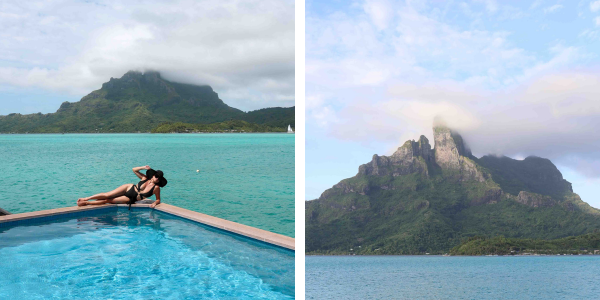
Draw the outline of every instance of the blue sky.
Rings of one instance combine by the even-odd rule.
[[[365,1],[306,1],[306,200],[315,199],[326,189],[342,179],[356,175],[359,165],[370,161],[373,154],[389,155],[407,139],[417,139],[422,133],[431,140],[433,117],[440,116],[463,135],[477,157],[487,154],[502,154],[518,159],[533,155],[551,159],[582,198],[593,206],[600,208],[600,130],[600,90],[600,1],[396,1],[369,0]]]
[[[55,112],[63,101],[74,102],[96,89],[113,77],[118,78],[130,70],[157,70],[167,79],[186,83],[211,85],[225,103],[243,110],[252,110],[266,107],[294,105],[295,44],[294,0],[205,0],[201,1],[187,0],[166,1],[150,0],[105,0],[89,1],[67,0],[41,0],[23,1],[7,0],[0,3],[0,115],[11,113],[44,113]]]

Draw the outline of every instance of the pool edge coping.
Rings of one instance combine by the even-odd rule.
[[[162,203],[155,207],[156,210],[170,214],[213,227],[244,236],[267,243],[295,251],[295,238],[290,237],[264,230],[231,221],[189,210],[172,205]],[[126,207],[129,205],[123,204],[115,205],[114,203],[94,206],[77,206],[30,212],[0,216],[0,223],[5,223],[43,217],[53,216],[77,212],[83,212],[109,208]],[[131,207],[150,208],[150,204],[135,204]]]

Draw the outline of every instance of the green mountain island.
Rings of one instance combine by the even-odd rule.
[[[201,86],[171,82],[162,78],[159,72],[140,72],[130,71],[118,79],[112,78],[102,85],[101,89],[92,92],[76,103],[64,102],[55,113],[20,115],[15,113],[0,117],[0,133],[45,133],[84,132],[172,132],[208,131],[251,131],[256,132],[287,131],[288,124],[294,127],[295,108],[266,108],[247,113],[229,106],[223,102],[210,86],[206,85]]]
[[[317,199],[305,202],[306,234],[306,254],[355,254],[362,255],[385,254],[434,254],[449,253],[452,248],[454,254],[474,254],[505,253],[509,250],[540,250],[543,245],[535,241],[545,241],[558,250],[583,245],[600,247],[600,234],[595,233],[600,227],[600,211],[584,203],[550,160],[533,156],[520,160],[489,155],[478,158],[474,157],[459,134],[445,126],[434,126],[434,149],[423,135],[418,141],[409,140],[390,156],[374,155],[371,162],[360,166],[357,176],[343,180],[326,191]],[[497,245],[507,248],[498,250]],[[579,239],[567,239],[574,236]]]

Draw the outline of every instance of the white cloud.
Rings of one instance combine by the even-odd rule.
[[[323,106],[325,107],[320,107],[317,109],[311,110],[310,114],[313,121],[316,121],[317,125],[321,127],[324,127],[332,123],[336,123],[339,121],[335,111],[331,106]]]
[[[531,4],[530,9],[534,9],[540,6],[543,2],[543,0],[536,0]]]
[[[451,79],[464,79],[479,80],[480,85],[501,86],[513,70],[535,65],[536,61],[522,49],[515,47],[508,42],[509,33],[500,31],[494,32],[478,30],[461,30],[424,14],[410,4],[397,8],[382,33],[378,33],[383,26],[376,24],[367,11],[356,16],[337,13],[318,19],[308,17],[307,22],[307,53],[306,70],[308,87],[326,86],[330,89],[338,87],[361,85],[366,86],[384,86],[389,80],[403,78],[414,80],[426,80],[433,76]]]
[[[446,87],[454,85],[455,97],[474,97],[456,90],[468,86],[497,87],[523,79],[508,75],[516,69],[543,67],[523,50],[512,46],[507,39],[510,33],[475,30],[466,31],[452,27],[433,17],[427,16],[411,3],[398,8],[384,26],[370,16],[368,8],[373,2],[365,2],[363,14],[352,16],[341,13],[334,13],[325,18],[312,19],[309,15],[307,22],[307,58],[306,62],[307,94],[309,99],[318,97],[319,101],[311,101],[307,108],[307,121],[315,115],[321,116],[317,123],[328,126],[339,123],[321,122],[324,109],[329,114],[334,113],[328,105],[333,104],[337,108],[355,104],[354,111],[365,114],[374,109],[367,106],[386,96],[385,92],[391,84],[390,95],[397,97],[399,89],[405,88],[403,97],[409,96],[410,83],[427,82],[434,84],[445,82]],[[390,128],[384,120],[371,120],[369,126],[376,126],[384,136],[390,132],[384,128]],[[360,129],[350,125],[349,135],[360,136]],[[352,114],[349,110],[335,116],[339,121]],[[434,89],[426,89],[430,97],[436,97]],[[396,84],[403,81],[409,83],[404,88]],[[461,80],[467,84],[456,85]],[[420,89],[418,97],[426,90]],[[450,106],[453,99],[447,99]],[[383,28],[383,38],[379,33]],[[428,99],[435,102],[440,99]]]
[[[314,95],[306,96],[305,102],[305,106],[307,110],[313,109],[314,108],[318,108],[322,106],[324,104],[325,100],[323,95],[318,95],[312,94]]]
[[[594,20],[596,26],[600,26],[600,17],[596,17]]]
[[[597,30],[593,30],[587,29],[583,31],[577,36],[581,37],[585,37],[590,39],[594,39],[598,38],[599,34],[599,31]]]
[[[404,9],[400,14],[401,21],[397,28],[398,37],[394,40],[394,44],[399,54],[412,56],[413,60],[424,66],[436,70],[437,76],[452,78],[479,76],[486,74],[487,79],[485,84],[495,85],[512,70],[533,63],[532,57],[526,54],[523,50],[513,46],[507,40],[509,33],[500,31],[496,32],[477,30],[462,30],[458,29],[409,9]],[[490,69],[495,69],[495,75],[487,76]]]
[[[389,89],[388,100],[372,101],[368,99],[353,102],[339,112],[337,122],[329,125],[332,136],[346,140],[398,143],[399,132],[403,133],[402,137],[414,139],[423,134],[432,139],[431,127],[436,116],[441,116],[449,126],[461,132],[476,155],[501,154],[520,157],[534,155],[549,158],[556,163],[578,170],[586,176],[600,177],[600,159],[597,154],[600,144],[600,104],[597,100],[600,96],[600,75],[592,71],[572,71],[568,72],[556,72],[533,79],[506,92],[493,92],[483,91],[458,83],[443,82],[420,85],[397,84]]]
[[[596,87],[600,85],[598,72],[591,69],[574,69],[573,66],[585,64],[593,57],[581,46],[563,45],[559,39],[544,52],[531,53],[511,43],[511,33],[499,30],[484,30],[470,22],[476,22],[482,15],[470,11],[469,4],[462,3],[462,8],[471,14],[462,29],[444,21],[448,18],[440,8],[433,13],[421,1],[418,7],[409,2],[395,10],[385,27],[375,21],[362,5],[363,11],[351,16],[343,13],[336,13],[316,19],[307,19],[307,56],[306,77],[307,97],[315,97],[307,107],[307,121],[319,124],[319,128],[333,137],[346,141],[395,145],[423,134],[431,138],[431,128],[434,116],[442,116],[450,126],[461,131],[477,155],[492,153],[521,157],[538,155],[578,170],[583,174],[600,177],[600,171],[582,166],[600,164],[596,151],[600,146],[600,116],[599,93]],[[493,18],[498,19],[505,7],[497,7]],[[580,33],[581,37],[590,37],[597,33],[589,31]],[[578,164],[567,157],[578,157]],[[561,7],[550,7],[556,13]],[[488,17],[494,9],[487,9]]]
[[[600,10],[600,0],[598,1],[596,1],[590,2],[590,10],[593,12],[598,12],[596,11]]]
[[[544,76],[531,83],[520,94],[520,98],[523,103],[529,103],[538,105],[543,104],[551,115],[556,118],[582,117],[600,115],[600,102],[596,100],[600,94],[597,89],[600,84],[600,77],[594,74],[582,73],[562,73]]]
[[[553,13],[563,8],[563,6],[559,4],[555,4],[555,5],[548,7],[544,8],[544,13]]]
[[[388,25],[391,20],[394,13],[394,8],[389,1],[381,0],[367,0],[364,4],[364,9],[366,13],[370,16],[373,23],[380,30],[387,29]]]
[[[386,98],[390,100],[356,99],[350,103],[338,113],[339,118],[337,123],[333,124],[329,129],[333,135],[341,139],[358,141],[365,140],[396,141],[399,127],[402,132],[413,132],[417,137],[422,134],[431,137],[431,126],[435,117],[442,117],[451,127],[462,130],[476,128],[481,122],[477,115],[472,112],[469,107],[485,100],[485,93],[471,90],[466,86],[456,82],[440,82],[421,85],[399,83],[390,87]]]
[[[497,11],[498,9],[498,5],[496,1],[494,0],[473,0],[473,2],[475,2],[484,3],[485,5],[486,11],[493,13]]]
[[[56,1],[5,3],[0,17],[1,37],[0,56],[4,62],[0,67],[0,84],[22,87],[39,87],[82,96],[97,88],[111,77],[119,77],[129,70],[159,69],[165,78],[194,84],[210,84],[227,104],[246,110],[270,106],[291,106],[294,102],[294,1],[264,0],[251,0],[197,1],[182,0],[175,2],[102,1],[94,4],[72,1]]]
[[[547,61],[541,61],[530,67],[525,68],[521,71],[521,75],[515,77],[519,82],[523,82],[552,71],[567,67],[571,64],[586,58],[587,55],[583,54],[579,48],[571,46],[570,48],[559,44],[550,48],[550,53],[554,55]]]

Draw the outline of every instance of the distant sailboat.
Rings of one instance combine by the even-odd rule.
[[[286,132],[290,133],[294,133],[294,132],[291,127],[291,125],[288,125],[288,131]]]

